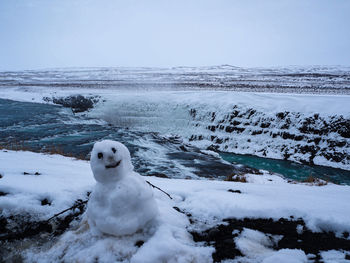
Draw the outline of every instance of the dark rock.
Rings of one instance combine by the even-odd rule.
[[[346,260],[350,260],[350,254],[346,254],[345,257]]]
[[[195,118],[197,113],[196,109],[190,109],[190,115],[194,118]]]
[[[271,124],[269,123],[261,123],[260,127],[262,128],[266,128],[270,127]]]
[[[208,238],[210,239],[214,239],[215,240],[217,236],[218,236],[220,232],[218,228],[214,228],[210,230],[209,230],[208,234]]]
[[[220,144],[224,143],[223,142],[223,139],[219,138],[217,138],[215,142],[215,143]]]
[[[277,133],[273,133],[272,136],[272,138],[275,138],[279,135]]]
[[[284,119],[289,113],[290,112],[280,112],[276,114],[276,117],[280,119]]]
[[[41,173],[37,172],[36,171],[34,175],[41,175]]]
[[[288,160],[288,158],[292,155],[287,151],[286,150],[283,154],[283,158],[284,160]]]
[[[321,137],[316,137],[315,139],[314,137],[314,142],[316,145],[319,144],[320,140],[321,142]]]
[[[286,123],[284,124],[279,128],[284,129],[289,129],[290,127],[290,125]]]
[[[216,226],[203,232],[191,232],[192,235],[195,242],[205,242],[214,245],[216,251],[212,255],[214,262],[219,262],[225,259],[233,259],[241,255],[240,251],[236,248],[233,238],[237,235],[232,232],[241,232],[243,228],[246,228],[273,235],[279,235],[283,236],[281,240],[274,245],[273,249],[277,250],[286,248],[303,250],[307,254],[316,254],[315,262],[320,262],[320,252],[331,250],[349,250],[350,246],[350,240],[336,237],[333,232],[319,232],[315,233],[306,228],[305,223],[302,219],[294,219],[292,216],[290,219],[280,218],[277,222],[272,219],[253,219],[249,218],[239,219],[226,219],[223,221],[227,224]],[[298,225],[302,225],[304,227],[304,231],[300,234],[296,230]]]
[[[4,233],[6,231],[6,227],[8,223],[7,219],[5,217],[1,216],[0,217],[0,233]]]
[[[219,147],[218,145],[211,145],[207,147],[206,150],[217,151]]]
[[[283,132],[282,134],[281,132],[281,137],[284,139],[291,139],[291,140],[295,139],[295,135],[291,134],[287,132]]]
[[[228,189],[227,191],[232,193],[236,193],[241,194],[241,191],[239,190]]]
[[[0,172],[0,179],[4,177],[3,176]]]
[[[234,131],[234,127],[228,126],[226,126],[225,131],[229,133],[232,133]]]
[[[256,131],[252,131],[251,135],[259,135],[263,133],[263,131],[261,130],[254,130]]]
[[[241,124],[241,122],[235,120],[229,123],[233,124],[232,125],[236,126]]]
[[[234,127],[230,126],[226,126],[225,131],[229,133],[233,133],[231,132],[236,131],[238,133],[242,133],[245,129],[246,128]]]
[[[97,103],[99,99],[96,97],[85,97],[81,95],[75,95],[77,96],[72,96],[60,98],[53,98],[52,101],[53,103],[61,105],[65,107],[71,108],[74,113],[84,112],[88,110],[93,108],[95,103]]]
[[[212,126],[209,126],[206,128],[213,132],[215,132],[216,128],[214,125],[210,125]]]
[[[350,138],[350,120],[346,120],[342,121],[338,123],[337,124],[338,128],[338,132],[342,137],[346,138]]]
[[[234,118],[238,116],[240,112],[236,110],[234,111],[230,114],[230,121]]]
[[[331,147],[344,147],[346,145],[346,141],[345,140],[337,141],[331,140],[327,140],[327,142],[330,148]]]
[[[51,202],[46,198],[42,200],[41,201],[41,205],[43,206],[47,205],[51,206]]]
[[[179,212],[182,213],[184,213],[180,208],[175,206],[175,207],[172,208]]]
[[[298,135],[294,137],[295,142],[296,141],[300,141],[304,139],[304,136],[302,135]]]
[[[248,117],[246,118],[250,119],[251,116],[256,113],[256,110],[250,109],[248,111]]]
[[[27,172],[23,172],[23,175],[29,175],[31,174]]]
[[[0,196],[6,196],[8,193],[1,191],[0,192]]]
[[[144,244],[144,241],[142,240],[140,240],[136,242],[135,245],[135,246],[140,247]]]

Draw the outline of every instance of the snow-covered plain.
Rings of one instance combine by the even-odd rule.
[[[77,228],[65,233],[49,248],[43,250],[33,247],[22,252],[26,262],[53,262],[57,261],[74,262],[93,262],[97,258],[102,262],[118,261],[123,262],[211,262],[214,248],[193,241],[187,230],[204,230],[221,222],[226,218],[287,218],[291,216],[304,218],[307,227],[314,231],[335,231],[339,236],[345,231],[350,231],[350,187],[331,184],[320,186],[305,184],[292,184],[280,177],[266,173],[262,175],[247,174],[248,183],[207,180],[195,180],[167,179],[150,177],[144,178],[169,193],[174,199],[170,200],[163,192],[153,189],[160,211],[159,225],[149,231],[119,238],[105,235],[95,237],[90,231],[84,219]],[[17,215],[28,213],[37,219],[47,219],[56,213],[71,206],[76,199],[86,199],[86,192],[92,190],[95,183],[88,162],[55,155],[47,155],[21,151],[17,152],[0,150],[0,172],[2,176],[0,180],[0,191],[7,194],[0,197],[0,209],[3,215]],[[270,248],[264,233],[246,229],[234,241],[244,256],[241,262],[307,262],[307,257],[302,250],[283,249],[276,251]],[[323,252],[325,262],[331,262],[335,258],[344,258],[346,252]],[[171,207],[175,206],[192,215],[195,224],[191,224],[186,216]],[[41,205],[42,198],[50,199],[51,205]],[[139,249],[134,243],[140,240],[145,242]],[[240,190],[241,194],[231,193],[229,189]],[[41,175],[34,175],[37,171]]]

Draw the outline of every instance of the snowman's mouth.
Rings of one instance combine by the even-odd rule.
[[[112,168],[116,168],[118,165],[119,167],[119,165],[121,162],[121,160],[116,163],[112,165],[108,165],[104,166],[106,167],[106,169]]]

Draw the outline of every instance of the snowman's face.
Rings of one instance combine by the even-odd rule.
[[[95,143],[95,144],[91,153],[90,163],[95,179],[99,182],[103,183],[107,183],[119,180],[133,170],[131,162],[130,154],[127,148],[122,144],[118,142],[109,140],[106,140]]]

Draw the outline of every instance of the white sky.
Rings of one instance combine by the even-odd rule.
[[[259,0],[201,0],[150,0],[146,1],[126,0],[0,0],[0,70],[30,69],[51,67],[96,66],[197,66],[225,64],[240,66],[321,65],[350,65],[350,0],[269,0],[265,1]]]

